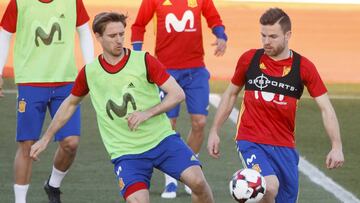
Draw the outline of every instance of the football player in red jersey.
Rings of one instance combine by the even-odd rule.
[[[298,102],[305,86],[318,105],[320,109],[324,125],[331,142],[331,149],[326,158],[326,166],[330,169],[341,167],[344,161],[339,126],[336,115],[328,96],[327,91],[313,63],[305,57],[288,48],[288,43],[291,36],[291,22],[289,16],[282,10],[278,8],[271,8],[264,13],[260,19],[263,49],[253,49],[246,52],[239,58],[235,72],[230,84],[223,95],[211,128],[208,140],[208,153],[215,158],[220,158],[220,138],[218,134],[220,128],[229,115],[241,90],[245,87],[243,100],[237,125],[236,144],[241,159],[245,167],[257,169],[265,178],[267,184],[264,202],[296,202],[298,193],[298,168],[299,156],[295,148],[295,115]]]
[[[224,31],[224,26],[212,0],[143,0],[138,12],[136,20],[132,26],[132,31],[131,42],[135,50],[141,50],[144,38],[145,28],[149,21],[155,16],[156,22],[156,40],[155,55],[166,67],[168,73],[173,76],[183,89],[186,95],[186,106],[191,119],[191,128],[187,139],[187,143],[197,155],[199,153],[204,139],[204,130],[207,118],[209,102],[209,79],[210,75],[205,66],[201,21],[201,15],[205,17],[208,26],[216,37],[216,41],[212,44],[216,47],[214,54],[217,56],[221,56],[225,53],[227,37]],[[168,175],[165,175],[165,189],[161,196],[164,198],[176,198],[177,181]],[[177,106],[166,113],[171,120],[173,128],[176,130],[176,122],[180,109],[180,105]],[[191,190],[185,186],[186,192],[190,194]]]

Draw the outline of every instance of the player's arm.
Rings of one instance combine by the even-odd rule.
[[[83,25],[77,27],[77,31],[79,36],[80,45],[83,58],[85,64],[89,64],[94,58],[94,50],[93,39],[91,33],[90,28],[88,23],[84,23]]]
[[[314,98],[316,102],[320,109],[324,126],[328,136],[329,136],[331,143],[331,149],[326,158],[326,165],[328,169],[330,169],[337,168],[342,166],[344,162],[344,157],[342,149],[342,144],[339,125],[335,111],[333,107],[327,94],[326,93],[322,95]]]
[[[91,33],[88,22],[90,18],[84,5],[83,0],[76,0],[76,29],[79,36],[80,45],[82,54],[83,60],[85,64],[88,64],[93,60],[94,56],[94,48],[93,41]]]
[[[144,39],[144,35],[146,30],[146,26],[153,17],[155,10],[156,6],[154,0],[143,0],[139,9],[138,12],[136,19],[134,23],[131,27],[131,43],[133,47],[134,50],[138,50],[139,52],[142,48],[142,46]]]
[[[219,146],[220,142],[220,139],[218,134],[220,129],[223,124],[228,118],[233,108],[239,94],[242,88],[242,86],[238,86],[233,84],[231,82],[223,94],[219,105],[216,112],[213,123],[210,130],[208,140],[208,145],[207,147],[209,155],[213,157],[214,158],[219,158],[220,154]]]
[[[4,96],[2,87],[3,85],[3,70],[5,66],[8,55],[12,34],[16,32],[17,18],[17,13],[18,15],[17,9],[16,0],[10,0],[4,13],[3,17],[2,17],[0,25],[2,28],[0,31],[0,84],[0,97]]]
[[[141,112],[140,111],[130,114],[128,118],[128,125],[131,130],[136,130],[137,127],[143,122],[152,117],[168,111],[169,110],[174,107],[185,99],[185,95],[182,89],[171,75],[164,84],[160,86],[160,87],[163,91],[167,93],[163,100],[158,104],[152,107],[151,108]]]
[[[63,127],[66,123],[69,120],[76,110],[83,97],[78,97],[71,94],[63,101],[63,102],[56,113],[48,128],[40,140],[39,140],[34,144],[32,145],[30,153],[30,157],[34,160],[39,160],[38,156],[39,156],[40,153],[46,149],[49,143],[53,138],[57,131]]]
[[[0,32],[0,48],[1,46],[0,53],[0,97],[2,97],[4,96],[3,91],[3,71],[8,55],[10,44],[12,33],[9,32],[3,29],[1,29]]]
[[[203,2],[202,9],[202,13],[206,20],[208,25],[208,27],[212,29],[212,33],[216,36],[216,41],[210,45],[215,46],[216,46],[214,53],[215,56],[221,56],[225,54],[227,43],[226,45],[227,39],[228,39],[226,34],[225,33],[225,28],[223,24],[220,16],[212,0],[206,0]]]
[[[224,26],[215,26],[212,30],[213,33],[216,37],[216,41],[210,45],[215,46],[216,46],[214,53],[215,56],[223,56],[226,50],[227,44],[227,35],[225,34],[225,30]]]

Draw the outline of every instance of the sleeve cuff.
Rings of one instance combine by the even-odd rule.
[[[226,41],[228,40],[227,35],[225,33],[225,27],[223,26],[216,26],[212,28],[212,33],[218,38],[222,39]]]
[[[142,49],[142,44],[144,43],[140,42],[134,42],[132,43],[133,49],[133,50],[137,51],[141,51]]]

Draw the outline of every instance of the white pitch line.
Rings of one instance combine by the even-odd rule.
[[[321,187],[325,190],[332,194],[338,199],[343,202],[350,203],[360,203],[360,201],[358,198],[328,177],[326,175],[313,165],[302,157],[300,157],[299,168],[300,172],[301,172],[305,175],[313,182]],[[220,102],[221,97],[217,94],[210,94],[210,103],[216,108],[217,108]],[[229,117],[233,123],[236,123],[237,121],[238,116],[239,112],[236,108],[234,108],[231,113]]]

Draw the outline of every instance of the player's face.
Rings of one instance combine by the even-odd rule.
[[[278,56],[284,52],[285,48],[288,48],[288,42],[290,38],[291,34],[291,31],[284,33],[279,23],[275,23],[274,25],[261,25],[261,36],[263,47],[265,51],[265,53],[269,56],[274,57]]]
[[[125,31],[124,26],[121,22],[112,22],[108,24],[107,24],[102,36],[96,36],[99,41],[103,49],[104,53],[106,53],[115,57],[120,57],[123,51],[123,47]]]

